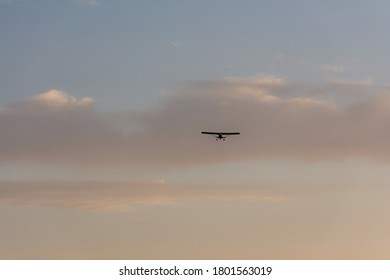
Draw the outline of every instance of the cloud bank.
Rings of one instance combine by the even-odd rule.
[[[366,158],[388,162],[390,158],[390,131],[388,127],[390,120],[390,93],[388,85],[377,85],[373,83],[334,80],[318,87],[307,87],[295,84],[274,76],[260,75],[252,78],[231,78],[215,81],[205,81],[192,84],[167,95],[156,109],[148,111],[106,114],[99,111],[91,98],[75,98],[64,92],[53,90],[7,106],[0,109],[0,162],[46,163],[61,164],[89,168],[171,168],[234,161],[277,159],[300,160],[331,160],[352,157]],[[237,130],[242,134],[219,144],[210,137],[199,134],[204,130]],[[341,101],[347,96],[348,102]]]
[[[219,187],[215,185],[211,186],[203,185],[162,183],[158,182],[75,182],[65,181],[57,182],[0,182],[0,205],[5,206],[38,207],[59,207],[95,211],[132,211],[143,206],[155,206],[170,205],[178,203],[196,201],[213,201],[282,202],[287,200],[287,196],[270,194],[263,188],[257,188],[230,186]]]

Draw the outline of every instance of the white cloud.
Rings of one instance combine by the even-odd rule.
[[[345,71],[346,70],[344,66],[340,65],[332,64],[323,64],[320,66],[320,70],[326,72],[340,73]]]
[[[288,83],[282,79],[272,75],[259,74],[254,77],[235,77],[225,78],[224,80],[226,84],[230,91],[235,92],[231,95],[239,98],[246,97],[250,96],[265,102],[277,101],[279,99],[277,97],[269,94],[272,90],[278,87],[283,87]]]
[[[32,96],[32,100],[51,106],[83,106],[88,105],[94,102],[93,98],[88,97],[84,97],[79,100],[65,92],[57,90],[51,90],[33,97]]]

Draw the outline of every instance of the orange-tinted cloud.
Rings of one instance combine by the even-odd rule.
[[[131,211],[143,206],[149,206],[168,205],[178,203],[194,201],[205,201],[210,200],[215,201],[282,202],[288,199],[286,196],[278,194],[277,195],[269,193],[266,189],[241,186],[228,186],[181,184],[163,183],[159,181],[141,182],[88,182],[54,181],[52,182],[0,182],[0,205],[5,206],[38,207],[61,207],[87,210],[110,211]]]
[[[261,75],[254,78],[232,78],[216,81],[208,81],[192,84],[166,96],[158,108],[150,111],[108,115],[101,112],[94,106],[91,98],[77,99],[63,92],[53,90],[27,100],[0,109],[0,128],[1,132],[0,157],[1,162],[38,162],[62,164],[88,168],[167,168],[242,160],[286,159],[299,160],[329,160],[350,157],[360,157],[390,161],[390,133],[387,126],[390,121],[390,95],[387,86],[379,86],[374,84],[333,81],[321,87],[313,88],[297,85],[272,76]],[[239,130],[242,134],[219,144],[211,137],[201,135],[202,130]],[[336,102],[342,95],[353,96],[353,92],[357,95],[356,102]]]

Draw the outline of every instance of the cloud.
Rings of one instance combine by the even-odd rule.
[[[276,61],[283,62],[281,61],[297,65],[305,65],[307,62],[303,59],[299,58],[295,58],[289,57],[286,55],[282,53],[281,53],[274,55],[273,58]]]
[[[320,66],[320,70],[322,71],[329,72],[340,73],[345,71],[345,67],[341,65],[329,64],[323,64]]]
[[[284,54],[278,54],[273,57],[275,60],[282,60],[286,57],[285,56]]]
[[[87,97],[82,98],[78,101],[75,97],[71,96],[65,92],[57,90],[51,90],[49,91],[33,97],[31,99],[40,103],[44,103],[48,105],[49,106],[81,106],[88,105],[94,102],[93,98]]]
[[[60,207],[96,211],[132,211],[143,206],[160,206],[169,205],[186,202],[207,200],[216,201],[282,202],[288,199],[282,195],[261,194],[261,188],[250,188],[242,186],[219,186],[213,185],[213,187],[203,185],[171,184],[156,182],[0,182],[0,205],[5,206],[36,207]]]
[[[98,3],[97,0],[74,0],[77,2],[75,3],[83,4],[91,6],[95,6],[99,4]]]
[[[331,84],[336,85],[349,87],[364,88],[376,87],[379,86],[375,84],[373,79],[369,79],[361,81],[357,81],[345,79],[331,79],[330,82]]]
[[[26,3],[30,1],[28,0],[0,0],[0,4],[5,4],[20,3]]]
[[[182,46],[182,42],[180,41],[170,41],[169,44],[172,48],[181,48]]]
[[[359,82],[333,81],[317,87],[306,87],[269,75],[259,75],[251,78],[231,78],[193,83],[166,95],[158,107],[150,111],[105,114],[99,111],[91,98],[76,98],[62,91],[53,90],[0,109],[0,128],[2,132],[0,144],[0,159],[1,163],[20,162],[33,164],[42,163],[76,166],[80,168],[161,169],[239,161],[276,159],[309,161],[328,160],[356,157],[390,162],[390,131],[386,129],[390,120],[390,86]],[[199,134],[202,130],[240,131],[241,135],[221,143],[214,142],[214,138]],[[338,105],[337,100],[346,95],[349,103]],[[335,102],[329,101],[334,97]]]
[[[94,6],[98,5],[98,1],[96,0],[71,0],[75,3],[81,4],[84,5]],[[0,0],[0,4],[6,4],[20,2],[27,2],[31,0]]]

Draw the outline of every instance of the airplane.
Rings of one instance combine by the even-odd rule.
[[[239,132],[205,132],[203,131],[200,133],[204,134],[213,135],[215,136],[217,141],[220,140],[221,140],[225,141],[226,136],[227,136],[230,135],[238,135],[241,133]],[[225,136],[223,135],[227,135]]]

